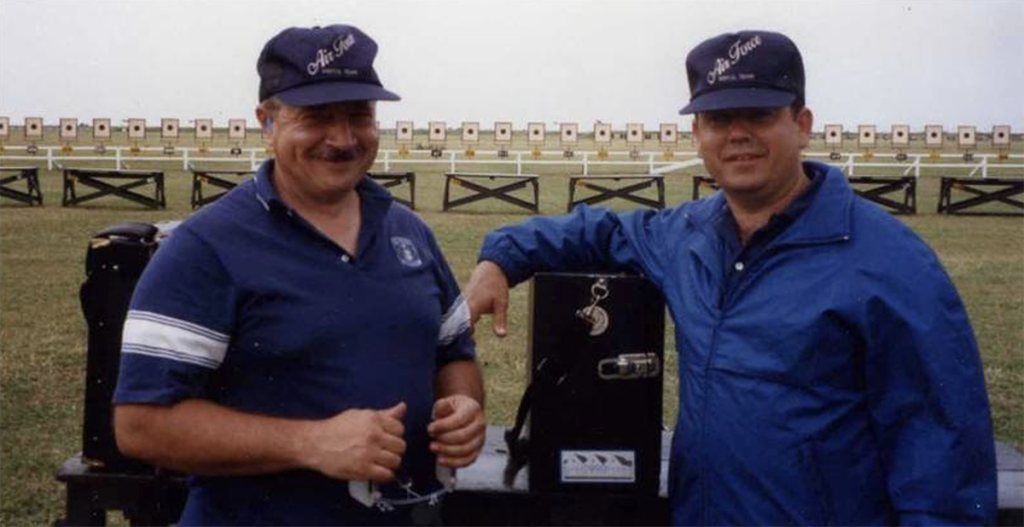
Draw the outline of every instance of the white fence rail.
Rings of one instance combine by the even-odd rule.
[[[603,153],[591,151],[577,151],[569,158],[564,150],[476,151],[473,156],[467,156],[465,152],[452,150],[437,153],[430,150],[380,150],[376,164],[389,172],[394,166],[431,164],[446,165],[449,172],[457,172],[460,166],[487,165],[513,165],[516,174],[522,174],[525,166],[578,166],[585,176],[595,166],[607,167],[612,166],[644,167],[651,174],[666,174],[701,165],[701,161],[693,151],[674,152],[670,158],[661,151],[611,151]],[[21,162],[45,162],[49,171],[75,161],[98,162],[112,162],[115,169],[123,169],[133,162],[159,162],[180,164],[183,170],[188,170],[193,163],[244,163],[254,171],[264,159],[266,152],[264,148],[184,147],[141,147],[109,146],[100,152],[95,147],[31,146],[6,146],[0,157],[0,166],[9,166]],[[961,169],[971,177],[987,178],[991,167],[1024,175],[1024,154],[974,154],[972,160],[966,162],[963,154],[905,153],[875,153],[869,158],[862,153],[842,153],[837,157],[829,152],[806,152],[805,158],[820,159],[840,167],[849,177],[864,169],[884,168],[901,170],[903,175],[920,176],[923,169]]]

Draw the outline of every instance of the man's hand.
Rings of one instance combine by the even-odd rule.
[[[407,409],[406,404],[402,402],[393,407],[382,410],[352,409],[325,420],[312,422],[303,442],[305,466],[333,478],[348,480],[365,480],[384,482],[394,479],[394,472],[399,466],[407,445],[402,437],[404,433],[403,419]]]
[[[469,306],[471,323],[474,327],[483,314],[493,314],[493,332],[499,337],[505,337],[507,333],[507,317],[509,293],[508,281],[502,269],[495,263],[488,261],[482,261],[476,266],[464,291],[464,296]]]
[[[437,457],[440,465],[452,468],[460,468],[473,464],[484,445],[486,433],[486,422],[483,411],[478,401],[466,395],[456,394],[436,400],[433,408],[432,421],[426,430],[433,439],[429,448]]]

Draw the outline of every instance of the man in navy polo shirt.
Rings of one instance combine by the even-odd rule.
[[[436,241],[426,224],[366,176],[378,150],[375,101],[399,99],[383,87],[372,66],[378,45],[355,26],[335,26],[286,29],[268,42],[258,60],[260,87],[257,117],[266,129],[275,154],[252,179],[179,225],[158,251],[139,282],[125,324],[115,423],[118,446],[128,455],[193,475],[181,525],[248,525],[405,524],[435,520],[447,470],[472,464],[484,443],[483,385],[468,330],[468,310]]]
[[[801,162],[801,150],[808,144],[813,115],[804,105],[803,58],[790,38],[774,32],[746,31],[708,38],[687,56],[691,100],[681,113],[696,115],[691,129],[705,167],[723,191],[709,198],[660,211],[644,210],[620,214],[584,206],[561,218],[540,218],[488,234],[466,293],[473,319],[494,312],[496,333],[504,335],[509,283],[520,283],[538,271],[612,269],[642,273],[662,290],[675,322],[679,356],[679,414],[673,440],[668,481],[673,523],[680,525],[989,525],[995,520],[996,482],[992,428],[978,349],[961,300],[934,253],[913,232],[880,208],[855,196],[840,170],[818,162]]]

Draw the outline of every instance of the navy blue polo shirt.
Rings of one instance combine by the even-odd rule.
[[[289,418],[323,419],[353,408],[383,409],[405,400],[409,409],[404,421],[408,448],[399,472],[419,495],[436,490],[435,458],[429,451],[426,427],[430,420],[435,372],[449,361],[474,358],[473,342],[468,333],[468,309],[429,226],[367,177],[358,186],[362,216],[356,254],[348,254],[281,201],[272,184],[273,160],[262,165],[255,177],[179,225],[157,251],[138,283],[125,323],[120,378],[113,402],[170,405],[187,398],[204,398],[240,411]],[[182,524],[332,524],[394,522],[395,518],[360,505],[349,497],[347,484],[306,470],[263,476],[193,478]],[[394,498],[408,498],[407,492],[391,489]]]

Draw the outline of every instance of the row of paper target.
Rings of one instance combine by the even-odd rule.
[[[64,140],[74,140],[78,138],[79,121],[74,118],[60,118],[58,136]],[[43,138],[44,124],[42,118],[31,117],[25,119],[23,129],[25,139],[39,139]],[[92,122],[92,136],[96,139],[108,139],[112,137],[113,129],[110,118],[94,118]],[[145,139],[147,131],[146,119],[127,119],[125,129],[129,139]],[[213,119],[195,119],[194,124],[194,134],[197,139],[213,139],[214,133]],[[179,120],[175,118],[161,119],[160,136],[165,139],[176,139],[179,135]],[[228,138],[233,139],[245,139],[247,124],[245,119],[229,119],[228,124]],[[9,118],[0,116],[0,138],[8,138],[11,132]]]
[[[909,146],[912,135],[910,125],[892,125],[888,139],[894,147]],[[925,125],[922,134],[925,145],[938,147],[944,144],[946,134],[942,125]],[[857,142],[860,147],[874,147],[878,138],[876,125],[858,125]],[[962,147],[974,147],[978,142],[976,126],[962,125],[957,127],[957,144]],[[513,138],[513,122],[494,122],[493,141],[499,144],[511,143]],[[829,124],[824,127],[823,137],[826,145],[842,146],[845,134],[841,124]],[[534,122],[526,126],[527,143],[536,144],[544,143],[548,137],[545,123]],[[59,138],[66,140],[78,139],[79,120],[62,117],[59,124]],[[26,139],[39,139],[43,138],[43,118],[25,118],[23,132]],[[579,134],[578,123],[560,123],[559,128],[560,143],[569,145],[576,144]],[[614,136],[611,123],[596,122],[593,127],[593,142],[610,144]],[[92,119],[92,137],[98,139],[108,139],[112,137],[111,119],[106,118]],[[147,131],[146,119],[128,119],[125,127],[129,139],[145,139]],[[463,122],[460,129],[462,143],[478,143],[481,132],[479,122]],[[1010,146],[1011,126],[997,125],[992,128],[990,141],[993,146]],[[643,123],[628,123],[623,137],[629,144],[640,144],[646,139]],[[659,141],[663,144],[676,144],[679,138],[678,125],[674,123],[659,124]],[[412,142],[414,138],[414,123],[410,121],[397,121],[395,129],[395,139],[399,142]],[[448,127],[444,121],[430,121],[428,125],[428,141],[447,141]],[[212,139],[214,132],[213,119],[195,119],[194,134],[196,139]],[[175,139],[179,137],[179,119],[161,119],[160,136],[164,139]],[[228,139],[246,139],[246,119],[229,119],[228,124]],[[7,138],[10,134],[9,118],[0,116],[0,138]]]
[[[926,146],[933,147],[942,147],[946,135],[942,125],[926,125],[923,130],[923,140]],[[890,143],[895,147],[902,147],[909,146],[911,139],[911,130],[909,125],[892,125],[889,136]],[[960,147],[967,148],[975,146],[978,140],[976,127],[971,125],[962,125],[957,127],[956,136],[957,143]],[[857,142],[860,147],[872,147],[876,145],[877,139],[877,130],[875,125],[859,125],[857,132]],[[844,134],[842,125],[833,124],[824,126],[824,141],[826,145],[838,147],[843,144]],[[1007,125],[997,125],[992,128],[990,140],[992,145],[1006,147],[1010,145],[1011,137],[1011,127]]]

